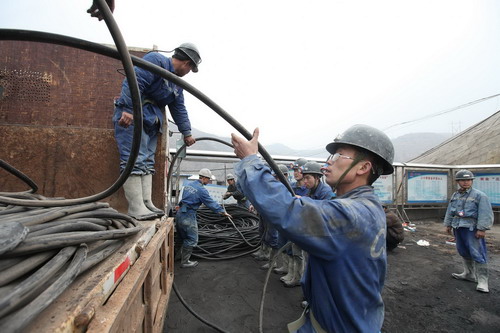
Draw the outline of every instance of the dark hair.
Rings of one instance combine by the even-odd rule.
[[[180,49],[175,49],[175,51],[173,55],[172,54],[172,58],[175,58],[181,61],[190,60],[188,61],[192,62],[190,57],[183,51]]]
[[[377,155],[363,148],[355,146],[350,146],[353,147],[358,153],[358,154],[362,155],[363,159],[370,161],[372,165],[368,179],[368,185],[371,185],[379,178],[383,171],[383,168],[384,164],[382,159]]]

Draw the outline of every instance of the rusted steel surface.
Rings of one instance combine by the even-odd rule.
[[[51,197],[79,198],[103,191],[116,181],[119,175],[119,158],[113,131],[112,117],[114,98],[119,95],[124,76],[117,72],[122,66],[119,61],[89,52],[68,47],[43,43],[15,41],[0,41],[0,91],[0,157],[35,181],[39,187],[38,193]],[[159,139],[156,169],[157,173],[153,180],[153,201],[157,207],[163,207],[165,148],[164,141]],[[28,189],[25,185],[0,168],[0,191],[23,191]],[[127,206],[122,189],[105,200],[114,208],[125,213]],[[141,57],[147,50],[130,52]]]

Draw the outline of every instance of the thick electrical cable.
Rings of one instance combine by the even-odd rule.
[[[273,258],[270,258],[269,263],[269,268],[268,268],[261,297],[261,301],[259,311],[259,333],[263,333],[263,318],[264,310],[265,296],[271,272],[278,257],[280,253],[287,249],[292,244],[291,242],[287,242],[286,244],[277,251]]]
[[[208,326],[212,328],[218,332],[225,333],[229,333],[229,331],[227,331],[210,322],[202,317],[190,307],[181,295],[176,286],[175,281],[172,285],[175,292],[179,300],[188,311],[199,320]]]
[[[111,195],[121,188],[130,174],[133,168],[139,152],[142,130],[142,105],[138,86],[132,61],[125,42],[109,8],[104,0],[95,0],[100,11],[103,15],[106,24],[115,43],[116,47],[115,54],[116,58],[122,61],[129,85],[133,107],[134,125],[134,133],[129,158],[122,172],[116,181],[107,189],[101,192],[87,197],[74,199],[54,200],[34,201],[26,202],[27,200],[9,198],[4,196],[0,196],[0,202],[19,205],[50,207],[59,206],[67,206],[71,205],[98,201]],[[32,39],[17,38],[12,35],[23,36],[30,35],[30,32],[17,30],[20,35],[8,33],[16,30],[4,29],[0,29],[0,40],[8,39],[21,40],[41,41],[38,38]],[[57,38],[53,35],[56,40]]]
[[[103,12],[105,21],[115,41],[118,51],[90,42],[64,36],[46,33],[22,30],[0,29],[0,39],[25,40],[58,44],[83,49],[122,60],[131,91],[134,109],[134,138],[130,156],[124,171],[111,187],[99,193],[83,198],[55,200],[32,200],[28,203],[26,199],[17,199],[10,197],[0,196],[0,202],[14,205],[43,207],[66,206],[85,203],[94,202],[109,196],[118,190],[126,180],[131,171],[139,150],[140,134],[142,130],[142,107],[140,103],[139,92],[135,77],[135,73],[131,64],[132,62],[139,67],[146,69],[171,81],[183,88],[208,106],[228,122],[246,138],[250,140],[253,136],[232,117],[206,96],[195,88],[170,72],[136,57],[130,57],[122,37],[110,12],[103,0],[97,0],[99,10]],[[275,172],[280,180],[293,195],[294,193],[289,183],[265,149],[259,143],[259,152]],[[126,59],[133,59],[128,64]]]
[[[66,36],[36,31],[8,29],[0,29],[0,40],[14,40],[33,41],[57,44],[77,48],[96,53],[116,59],[120,59],[120,55],[115,49],[98,44],[83,40]],[[245,129],[241,124],[207,96],[193,86],[174,74],[164,69],[138,57],[131,55],[130,56],[134,65],[147,70],[168,80],[183,88],[210,108],[231,125],[248,140],[252,139],[252,134]],[[262,145],[258,143],[258,150],[261,155],[268,163],[280,180],[287,188],[293,196],[294,192],[288,181],[278,167],[276,163]],[[105,197],[98,197],[94,202]],[[95,196],[102,195],[97,193]],[[4,199],[0,197],[0,200]]]
[[[30,178],[19,170],[15,168],[5,161],[1,159],[0,160],[0,167],[12,174],[25,183],[31,188],[30,192],[33,193],[37,191],[38,187],[36,183]]]

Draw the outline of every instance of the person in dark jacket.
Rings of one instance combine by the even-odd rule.
[[[242,207],[243,208],[248,208],[249,204],[248,201],[243,193],[238,190],[236,185],[236,181],[233,175],[232,174],[228,174],[226,178],[228,185],[226,193],[223,196],[224,201],[232,196],[237,202],[238,206]]]
[[[391,251],[399,245],[404,239],[404,229],[401,221],[399,217],[393,212],[389,211],[385,205],[384,210],[386,214],[387,229],[386,240],[387,250]]]

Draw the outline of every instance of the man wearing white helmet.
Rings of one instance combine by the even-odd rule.
[[[147,70],[136,66],[135,71],[142,101],[143,117],[143,128],[139,152],[131,174],[123,186],[126,198],[129,204],[128,214],[140,220],[144,220],[163,215],[165,210],[156,208],[151,201],[152,176],[155,172],[155,155],[158,137],[161,132],[165,116],[165,107],[169,108],[171,115],[183,137],[185,143],[188,147],[195,143],[195,139],[191,134],[191,125],[184,102],[183,89],[172,82],[166,80],[162,77]],[[120,172],[124,169],[129,158],[132,145],[134,128],[133,121],[133,108],[131,96],[127,78],[123,82],[120,97],[115,100],[115,111],[113,117],[115,136],[120,156]],[[182,78],[191,71],[198,72],[198,65],[202,62],[197,47],[190,43],[183,43],[174,50],[174,54],[169,58],[157,52],[148,52],[143,59],[177,75]]]
[[[188,268],[197,266],[198,262],[189,260],[191,256],[193,249],[198,243],[198,227],[196,217],[197,210],[202,203],[216,213],[229,217],[231,216],[224,211],[223,207],[213,200],[204,186],[211,182],[212,174],[209,169],[204,168],[199,171],[199,179],[184,184],[183,194],[179,206],[179,210],[176,214],[175,219],[176,228],[182,242],[181,253],[181,268]]]
[[[490,229],[493,223],[493,213],[490,201],[486,194],[472,187],[474,176],[472,172],[468,170],[461,170],[456,173],[455,178],[459,188],[452,196],[445,215],[444,224],[448,233],[451,234],[452,230],[456,239],[456,247],[458,252],[463,259],[464,268],[464,272],[460,273],[453,273],[452,276],[457,279],[466,281],[477,282],[476,290],[485,293],[489,293],[488,282],[487,251],[485,239],[486,231]]]
[[[232,141],[236,155],[242,160],[234,167],[240,186],[260,213],[284,235],[309,254],[306,270],[301,282],[308,306],[299,320],[288,325],[289,332],[380,332],[383,323],[384,309],[382,294],[387,264],[385,237],[386,227],[385,214],[380,201],[371,185],[379,176],[393,173],[394,148],[391,141],[383,132],[366,125],[354,125],[325,147],[332,154],[324,173],[326,183],[336,189],[337,197],[331,200],[316,200],[306,197],[297,198],[291,195],[283,184],[271,181],[271,174],[258,157],[258,128],[254,132],[253,138],[249,141],[233,134]]]

